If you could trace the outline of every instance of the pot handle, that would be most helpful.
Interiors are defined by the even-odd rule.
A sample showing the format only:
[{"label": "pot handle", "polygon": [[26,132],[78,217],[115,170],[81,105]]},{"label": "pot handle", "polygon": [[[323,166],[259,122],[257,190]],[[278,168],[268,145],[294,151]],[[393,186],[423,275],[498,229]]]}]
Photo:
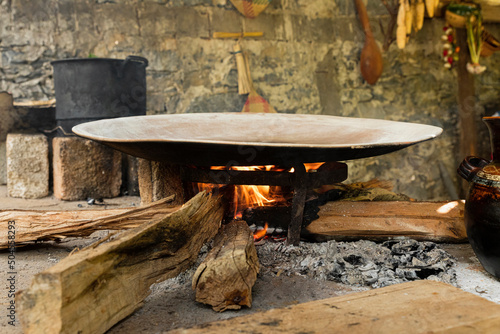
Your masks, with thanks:
[{"label": "pot handle", "polygon": [[485,166],[490,162],[482,158],[473,156],[469,156],[464,159],[457,170],[458,174],[467,181],[471,181],[474,176]]},{"label": "pot handle", "polygon": [[143,63],[146,68],[148,65],[148,61],[146,58],[138,56],[130,55],[128,56],[127,56],[122,65],[123,68],[128,62],[132,61],[136,62]]}]

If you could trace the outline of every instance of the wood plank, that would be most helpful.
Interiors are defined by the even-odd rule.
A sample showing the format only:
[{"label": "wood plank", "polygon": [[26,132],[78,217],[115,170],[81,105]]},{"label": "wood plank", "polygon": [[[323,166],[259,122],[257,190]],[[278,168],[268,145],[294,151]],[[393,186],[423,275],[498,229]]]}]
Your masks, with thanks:
[{"label": "wood plank", "polygon": [[89,235],[98,230],[117,230],[133,228],[147,222],[161,218],[168,214],[178,210],[180,206],[174,207],[172,205],[173,196],[154,202],[148,205],[137,208],[96,210],[58,211],[26,210],[12,210],[0,211],[0,249],[4,249],[8,247],[8,221],[15,221],[16,230],[15,241],[17,246],[21,246],[40,241],[56,240],[68,237],[84,237]]},{"label": "wood plank", "polygon": [[239,309],[243,306],[251,307],[252,301],[252,288],[255,283],[259,269],[259,264],[252,232],[245,221],[237,220],[223,226],[215,238],[213,247],[205,259],[200,265],[193,277],[192,286],[196,293],[196,301],[206,304],[211,305],[214,310],[220,312],[230,309]]},{"label": "wood plank", "polygon": [[149,295],[151,284],[176,276],[191,266],[198,256],[199,250],[206,241],[214,237],[220,225],[224,209],[221,197],[203,192],[199,194],[177,211],[163,218],[121,233],[113,240],[86,248],[69,256],[44,272],[35,275],[29,289],[17,293],[16,302],[19,307],[20,320],[25,333],[103,333],[142,305],[144,299]]},{"label": "wood plank", "polygon": [[[459,59],[457,63],[457,71],[458,89],[457,93],[458,111],[458,135],[459,133],[457,166],[462,162],[465,157],[470,156],[478,156],[477,122],[479,118],[476,114],[476,104],[477,98],[475,94],[475,76],[468,71],[466,67],[471,60],[468,46],[466,29],[462,28],[456,28],[455,30],[457,45],[460,49],[459,54]],[[460,185],[459,194],[460,198],[465,198],[466,192],[468,188],[468,183],[464,180],[460,180]]]},{"label": "wood plank", "polygon": [[388,287],[310,302],[254,314],[206,324],[190,329],[180,329],[168,332],[189,334],[202,333],[206,334],[215,333],[343,333],[355,334],[380,333],[498,333],[500,326],[500,305],[441,282],[427,281],[413,281],[413,282],[394,285]]},{"label": "wood plank", "polygon": [[381,240],[396,236],[405,236],[419,240],[426,240],[438,242],[467,242],[467,237],[463,218],[464,210],[464,201],[440,202],[400,202],[396,201],[380,202],[358,202],[338,201],[328,203],[321,207],[319,214],[320,218],[314,221],[304,229],[304,234],[320,238],[333,239],[351,239],[362,238],[376,240]]}]

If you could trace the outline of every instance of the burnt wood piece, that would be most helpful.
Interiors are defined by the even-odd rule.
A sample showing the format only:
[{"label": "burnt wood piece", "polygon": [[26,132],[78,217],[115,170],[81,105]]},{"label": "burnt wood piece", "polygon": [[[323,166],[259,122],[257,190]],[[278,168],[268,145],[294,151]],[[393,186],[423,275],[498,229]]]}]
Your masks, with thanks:
[{"label": "burnt wood piece", "polygon": [[147,204],[170,196],[175,194],[175,198],[172,203],[179,206],[185,202],[184,195],[184,186],[180,176],[180,167],[172,164],[161,162],[139,159],[138,168],[139,188],[142,204]]},{"label": "burnt wood piece", "polygon": [[220,321],[209,323],[189,329],[178,329],[168,333],[173,334],[193,334],[197,333],[210,334],[239,333],[351,333],[355,334],[376,333],[497,333],[500,326],[500,305],[447,284],[428,280],[420,280],[342,296],[319,300]]},{"label": "burnt wood piece", "polygon": [[23,210],[0,211],[0,232],[0,249],[8,248],[8,221],[15,221],[16,231],[15,240],[16,246],[22,246],[40,241],[59,240],[68,237],[84,237],[89,235],[98,230],[116,230],[129,229],[163,217],[168,214],[178,210],[179,206],[173,207],[171,203],[173,196],[169,197],[138,208],[99,210],[57,211]]},{"label": "burnt wood piece", "polygon": [[203,192],[199,194],[175,212],[162,218],[121,233],[108,242],[90,246],[69,256],[50,268],[36,275],[33,279],[29,288],[18,293],[15,303],[20,307],[19,317],[25,333],[103,333],[139,308],[150,292],[150,286],[154,283],[176,276],[194,263],[203,244],[215,236],[220,225],[224,209],[221,197]]},{"label": "burnt wood piece", "polygon": [[344,240],[367,239],[378,241],[399,236],[409,237],[420,241],[449,242],[457,243],[467,241],[464,220],[464,205],[463,201],[441,202],[406,202],[392,201],[384,202],[380,201],[366,202],[337,201],[328,203],[321,207],[318,219],[310,223],[303,231],[304,237],[318,241],[331,240]]},{"label": "burnt wood piece", "polygon": [[256,280],[259,269],[259,263],[254,243],[253,235],[245,221],[235,220],[221,228],[215,238],[213,247],[199,267],[193,277],[192,286],[196,293],[196,301],[212,306],[215,311],[221,312],[230,309],[239,309],[243,306],[251,307],[252,301],[252,288]]},{"label": "burnt wood piece", "polygon": [[294,190],[294,195],[292,201],[291,218],[290,222],[288,226],[287,237],[287,244],[292,245],[298,246],[300,242],[300,238],[303,215],[306,197],[308,186],[307,173],[304,164],[298,164],[294,166],[294,182],[293,186]]},{"label": "burnt wood piece", "polygon": [[[287,230],[291,215],[291,204],[289,205],[265,206],[254,207],[244,210],[242,214],[242,220],[244,220],[250,225],[264,226],[267,221],[269,226],[276,228],[277,227]],[[310,199],[306,199],[304,209],[302,223],[302,228],[304,228],[314,220],[319,218],[318,213],[320,209],[319,205],[323,205],[327,202],[322,200],[327,197],[323,196],[315,197]]]}]

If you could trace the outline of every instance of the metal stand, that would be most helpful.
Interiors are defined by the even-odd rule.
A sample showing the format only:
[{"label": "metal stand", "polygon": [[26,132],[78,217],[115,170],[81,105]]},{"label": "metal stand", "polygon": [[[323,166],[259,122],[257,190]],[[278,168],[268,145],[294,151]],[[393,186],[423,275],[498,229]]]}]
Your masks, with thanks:
[{"label": "metal stand", "polygon": [[319,187],[323,185],[336,183],[344,181],[347,177],[347,165],[343,163],[335,162],[326,163],[316,170],[306,172],[304,164],[300,163],[293,165],[294,172],[258,171],[246,171],[225,169],[223,170],[215,170],[199,167],[191,167],[185,166],[181,167],[181,179],[185,182],[192,182],[218,184],[243,185],[255,185],[286,186],[293,187],[293,195],[290,222],[288,226],[288,234],[287,243],[298,246],[300,242],[300,237],[307,190]]}]

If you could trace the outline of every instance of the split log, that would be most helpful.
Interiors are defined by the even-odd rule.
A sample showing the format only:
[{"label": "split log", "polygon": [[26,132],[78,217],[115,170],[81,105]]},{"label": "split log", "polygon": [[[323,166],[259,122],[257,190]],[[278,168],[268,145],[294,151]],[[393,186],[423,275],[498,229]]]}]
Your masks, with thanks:
[{"label": "split log", "polygon": [[91,210],[63,211],[19,210],[0,211],[0,249],[8,248],[8,233],[9,221],[15,221],[16,233],[15,238],[16,246],[21,246],[40,241],[58,240],[68,237],[84,237],[89,235],[98,230],[117,230],[133,228],[150,221],[158,219],[179,209],[179,206],[173,208],[171,203],[174,197],[173,196],[154,202],[146,206],[130,209]]},{"label": "split log", "polygon": [[399,236],[409,237],[421,241],[425,240],[437,242],[466,242],[467,238],[463,216],[464,212],[464,201],[442,202],[357,202],[339,201],[337,202],[330,202],[321,207],[318,219],[314,221],[303,230],[304,234],[315,239],[324,240],[332,239],[339,240],[361,239],[382,240],[392,237]]},{"label": "split log", "polygon": [[17,295],[16,301],[20,309],[20,320],[25,333],[103,333],[119,321],[128,316],[142,305],[144,299],[149,295],[151,284],[176,276],[194,263],[203,244],[217,233],[224,211],[223,203],[220,197],[203,192],[199,194],[177,211],[159,220],[145,224],[117,235],[114,240],[94,246],[90,246],[69,256],[44,272],[35,275],[30,287]]},{"label": "split log", "polygon": [[231,222],[223,227],[215,238],[213,247],[206,258],[198,268],[193,278],[192,286],[196,293],[196,301],[211,305],[215,311],[221,312],[230,309],[239,309],[243,306],[251,307],[252,299],[252,288],[256,280],[259,269],[259,264],[252,233],[245,221],[239,220]]},{"label": "split log", "polygon": [[206,324],[190,329],[180,329],[168,332],[172,334],[190,334],[201,333],[205,334],[240,333],[348,333],[352,334],[381,333],[497,333],[500,326],[500,305],[442,282],[422,280],[393,285],[388,287],[350,294],[343,296],[309,302],[280,309],[274,309],[267,311]]}]

